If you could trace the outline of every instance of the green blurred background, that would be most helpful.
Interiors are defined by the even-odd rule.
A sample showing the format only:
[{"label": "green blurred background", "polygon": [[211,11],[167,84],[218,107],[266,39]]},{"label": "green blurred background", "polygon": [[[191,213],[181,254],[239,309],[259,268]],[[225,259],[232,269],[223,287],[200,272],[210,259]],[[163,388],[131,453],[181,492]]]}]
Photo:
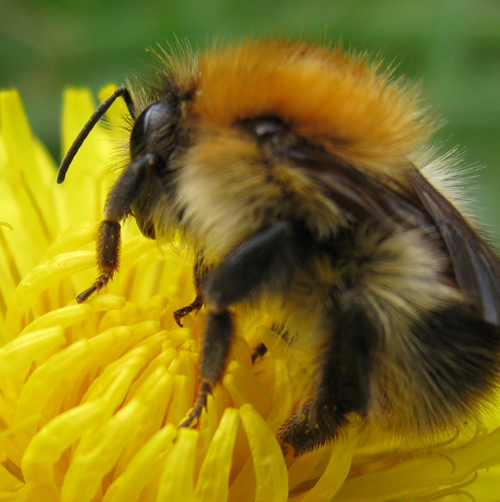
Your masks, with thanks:
[{"label": "green blurred background", "polygon": [[500,244],[500,195],[498,191],[500,184],[500,0],[195,0],[165,1],[155,0],[0,0],[0,88],[15,87],[20,90],[35,132],[46,143],[56,159],[60,160],[60,142],[59,125],[62,89],[69,86],[90,86],[94,91],[111,82],[121,83],[125,77],[144,72],[144,65],[152,61],[144,49],[185,37],[196,47],[217,38],[233,41],[249,35],[270,34],[281,36],[304,35],[308,38],[326,42],[342,39],[345,45],[360,51],[366,50],[398,65],[397,72],[423,82],[428,100],[448,122],[436,138],[448,149],[458,145],[465,151],[467,164],[488,167],[477,171],[475,181],[481,188],[473,193],[483,219],[492,227],[496,241]]}]

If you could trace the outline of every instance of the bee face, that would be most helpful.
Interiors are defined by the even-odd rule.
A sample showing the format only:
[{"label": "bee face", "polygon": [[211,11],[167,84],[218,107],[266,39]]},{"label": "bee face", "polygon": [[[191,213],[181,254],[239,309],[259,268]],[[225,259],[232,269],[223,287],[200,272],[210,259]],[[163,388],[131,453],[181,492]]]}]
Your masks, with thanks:
[{"label": "bee face", "polygon": [[137,195],[131,206],[131,212],[135,217],[139,228],[145,236],[154,239],[156,234],[153,217],[154,211],[161,198],[161,194],[168,186],[170,157],[175,149],[175,132],[177,124],[176,110],[167,99],[150,105],[140,113],[133,125],[130,137],[129,151],[131,159],[137,159],[147,154],[154,153],[156,159],[149,172],[145,173],[142,190]]},{"label": "bee face", "polygon": [[285,447],[290,444],[298,455],[335,438],[353,413],[403,434],[416,429],[421,435],[452,429],[474,414],[493,391],[500,367],[500,259],[459,211],[421,172],[433,174],[424,154],[433,123],[418,105],[418,94],[361,58],[301,42],[291,43],[266,40],[208,52],[196,59],[191,53],[179,58],[164,58],[157,80],[146,88],[120,89],[100,106],[60,166],[59,181],[63,179],[69,163],[93,125],[119,95],[125,99],[131,116],[130,161],[108,196],[97,244],[98,279],[76,299],[82,302],[110,281],[118,266],[120,221],[132,212],[143,235],[155,239],[176,228],[198,256],[193,276],[198,296],[191,305],[175,313],[176,321],[205,304],[207,317],[200,362],[200,395],[182,426],[188,426],[202,413],[208,394],[222,378],[234,335],[233,306],[277,297],[275,314],[287,337],[300,339],[313,348],[317,377],[299,410],[284,424],[277,437]]}]

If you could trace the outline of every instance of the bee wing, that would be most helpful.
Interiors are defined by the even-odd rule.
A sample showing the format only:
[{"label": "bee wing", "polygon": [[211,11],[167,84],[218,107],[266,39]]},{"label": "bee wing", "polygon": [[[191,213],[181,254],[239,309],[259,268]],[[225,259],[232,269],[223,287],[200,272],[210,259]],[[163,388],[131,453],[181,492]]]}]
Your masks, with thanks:
[{"label": "bee wing", "polygon": [[394,219],[400,219],[415,226],[421,226],[426,219],[425,215],[416,208],[414,201],[392,188],[382,181],[359,170],[327,152],[308,146],[301,146],[287,152],[287,156],[297,167],[306,171],[308,176],[318,184],[326,195],[334,201],[345,211],[358,220],[377,219],[382,222],[394,221]]},{"label": "bee wing", "polygon": [[453,272],[459,288],[478,310],[485,320],[496,325],[500,325],[500,260],[493,250],[450,202],[428,182],[426,178],[414,167],[410,169],[409,180],[415,194],[409,193],[395,183],[392,187],[389,181],[370,176],[326,152],[307,146],[300,146],[289,153],[289,158],[299,167],[307,170],[309,176],[317,182],[327,194],[347,212],[357,219],[377,219],[382,222],[402,223],[406,226],[425,228],[436,228],[442,238],[451,261]]},{"label": "bee wing", "polygon": [[449,201],[435,189],[417,169],[413,168],[410,172],[409,179],[419,199],[438,229],[445,243],[450,257],[457,282],[460,288],[474,303],[482,313],[484,319],[496,325],[500,325],[500,260],[493,250],[487,243],[472,227]]}]

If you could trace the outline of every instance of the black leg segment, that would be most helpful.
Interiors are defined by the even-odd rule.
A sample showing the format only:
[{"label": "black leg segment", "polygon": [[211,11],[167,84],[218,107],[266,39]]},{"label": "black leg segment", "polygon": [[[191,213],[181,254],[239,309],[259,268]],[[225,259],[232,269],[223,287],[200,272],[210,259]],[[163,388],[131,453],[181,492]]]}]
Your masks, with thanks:
[{"label": "black leg segment", "polygon": [[208,394],[211,394],[213,388],[220,380],[223,376],[231,346],[234,333],[234,327],[232,317],[228,310],[221,313],[215,313],[209,312],[203,338],[202,348],[199,369],[201,382],[198,394],[198,398],[186,417],[180,425],[180,427],[189,427],[201,414],[202,410],[206,407]]},{"label": "black leg segment", "polygon": [[348,423],[347,414],[354,412],[362,416],[367,413],[369,386],[369,370],[368,363],[370,346],[377,337],[376,328],[364,309],[360,291],[355,288],[342,295],[339,302],[343,309],[331,316],[332,333],[325,342],[318,368],[318,374],[313,393],[314,397],[309,400],[283,425],[278,434],[278,438],[284,449],[291,444],[297,456],[324,444],[335,438],[339,430]]},{"label": "black leg segment", "polygon": [[286,291],[291,284],[297,257],[291,225],[285,221],[280,221],[279,223],[260,232],[251,237],[233,251],[210,273],[202,280],[201,289],[204,300],[214,311],[221,311],[234,304],[247,299],[261,292],[264,287],[275,287],[281,291]]}]

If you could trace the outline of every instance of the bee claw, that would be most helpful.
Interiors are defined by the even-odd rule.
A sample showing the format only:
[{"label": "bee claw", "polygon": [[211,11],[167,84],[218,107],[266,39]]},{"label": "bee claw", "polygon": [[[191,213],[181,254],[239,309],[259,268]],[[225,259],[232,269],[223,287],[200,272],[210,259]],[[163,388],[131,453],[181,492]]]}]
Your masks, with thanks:
[{"label": "bee claw", "polygon": [[176,310],[173,315],[174,319],[176,323],[179,327],[183,327],[182,320],[184,317],[193,312],[197,312],[203,305],[203,301],[199,295],[198,295],[193,302],[189,305],[180,309]]}]

